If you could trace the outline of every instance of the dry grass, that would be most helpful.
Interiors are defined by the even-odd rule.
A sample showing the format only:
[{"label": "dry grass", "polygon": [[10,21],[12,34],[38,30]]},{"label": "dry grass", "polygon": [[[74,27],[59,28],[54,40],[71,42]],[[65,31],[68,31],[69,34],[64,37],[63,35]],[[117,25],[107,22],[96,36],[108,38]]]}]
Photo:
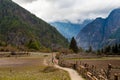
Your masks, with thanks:
[{"label": "dry grass", "polygon": [[39,55],[36,54],[28,57],[19,57],[15,58],[15,57],[10,58],[12,57],[8,58],[1,58],[0,61],[0,80],[70,80],[68,73],[62,70],[57,69],[53,67],[49,67],[44,65],[43,63],[44,55],[39,54]]}]

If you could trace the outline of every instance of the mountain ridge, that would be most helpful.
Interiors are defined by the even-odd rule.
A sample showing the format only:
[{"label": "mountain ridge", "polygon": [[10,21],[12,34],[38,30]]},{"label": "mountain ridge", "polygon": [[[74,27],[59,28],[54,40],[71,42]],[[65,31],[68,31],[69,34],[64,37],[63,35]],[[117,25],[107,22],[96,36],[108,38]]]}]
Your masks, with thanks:
[{"label": "mountain ridge", "polygon": [[41,19],[40,19],[23,8],[21,7],[17,4],[10,0],[0,0],[0,31],[0,44],[10,45],[12,46],[24,48],[34,48],[39,49],[43,47],[50,48],[54,45],[59,46],[67,46],[68,43],[66,39],[52,26]]},{"label": "mountain ridge", "polygon": [[[105,19],[100,17],[95,19],[95,20],[84,27],[77,36],[76,39],[79,47],[81,47],[85,49],[87,49],[91,46],[94,50],[96,50],[103,47],[107,45],[111,45],[117,42],[119,42],[117,39],[117,38],[120,39],[120,38],[118,35],[120,26],[120,8],[118,8],[114,10],[109,14],[110,15],[106,18]],[[110,41],[111,38],[109,37],[112,37],[113,34],[114,39],[113,37],[113,39],[117,41],[115,41]],[[118,37],[116,38],[114,36],[116,36],[117,35]]]},{"label": "mountain ridge", "polygon": [[92,21],[93,20],[85,20],[84,22],[80,23],[73,23],[68,21],[66,22],[62,22],[58,21],[49,23],[56,28],[62,35],[70,41],[70,40],[72,37],[76,37],[76,36],[83,27]]}]

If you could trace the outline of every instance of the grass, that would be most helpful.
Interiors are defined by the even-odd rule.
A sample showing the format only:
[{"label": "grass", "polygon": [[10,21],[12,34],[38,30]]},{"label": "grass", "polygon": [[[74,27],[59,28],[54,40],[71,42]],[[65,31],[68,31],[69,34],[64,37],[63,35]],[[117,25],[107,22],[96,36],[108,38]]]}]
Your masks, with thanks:
[{"label": "grass", "polygon": [[8,69],[5,70],[4,68],[4,72],[2,69],[0,72],[0,80],[70,80],[68,76],[68,73],[61,70],[57,70],[53,72],[50,72],[52,71],[45,73],[47,72],[43,72],[44,68],[42,67],[38,69],[30,69],[24,70],[20,69],[18,70],[14,70],[9,69],[7,70]]},{"label": "grass", "polygon": [[[9,62],[14,61],[12,62],[16,61],[15,62],[14,64],[10,64],[10,66],[8,62],[8,65],[1,65],[0,66],[0,80],[70,80],[69,74],[65,71],[58,69],[56,69],[56,68],[43,65],[43,61],[44,57],[48,57],[47,56],[41,55],[33,55],[35,56],[25,57],[21,57],[19,58],[18,56],[18,59],[8,58],[8,61],[11,61]],[[19,62],[21,62],[20,64],[16,64]],[[4,59],[3,57],[2,60]],[[7,59],[6,57],[5,60]]]}]

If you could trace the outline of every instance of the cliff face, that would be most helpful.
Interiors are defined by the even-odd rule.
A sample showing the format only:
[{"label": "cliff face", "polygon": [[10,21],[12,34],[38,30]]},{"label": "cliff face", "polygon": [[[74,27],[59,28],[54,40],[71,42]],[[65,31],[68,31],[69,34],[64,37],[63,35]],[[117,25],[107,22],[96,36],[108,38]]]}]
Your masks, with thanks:
[{"label": "cliff face", "polygon": [[4,45],[2,44],[9,45],[16,47],[20,46],[30,48],[35,48],[40,49],[42,47],[49,47],[49,49],[52,45],[61,46],[66,46],[68,43],[66,39],[53,27],[52,26],[41,19],[37,18],[37,17],[26,10],[10,0],[0,0],[0,46]]},{"label": "cliff face", "polygon": [[87,49],[91,46],[94,50],[96,50],[106,45],[108,45],[113,44],[117,42],[118,44],[120,41],[119,42],[120,38],[120,35],[119,37],[120,33],[119,34],[120,30],[120,9],[116,9],[112,11],[109,16],[105,19],[99,18],[95,19],[95,20],[84,27],[77,36],[76,39],[79,47],[84,47],[82,48]]}]

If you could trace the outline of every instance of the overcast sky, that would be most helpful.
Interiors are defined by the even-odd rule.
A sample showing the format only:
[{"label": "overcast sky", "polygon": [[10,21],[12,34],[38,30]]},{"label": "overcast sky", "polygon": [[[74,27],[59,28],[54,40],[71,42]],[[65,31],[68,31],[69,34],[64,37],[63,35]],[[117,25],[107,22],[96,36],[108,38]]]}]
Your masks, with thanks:
[{"label": "overcast sky", "polygon": [[108,16],[108,15],[111,11],[112,10],[116,8],[119,8],[120,6],[120,0],[12,0],[17,3],[23,7],[28,10],[32,13],[39,17],[48,22],[59,21],[66,21],[66,20],[70,21],[74,23],[75,22],[82,21],[86,19],[95,19],[97,17],[102,17],[104,18]]}]

